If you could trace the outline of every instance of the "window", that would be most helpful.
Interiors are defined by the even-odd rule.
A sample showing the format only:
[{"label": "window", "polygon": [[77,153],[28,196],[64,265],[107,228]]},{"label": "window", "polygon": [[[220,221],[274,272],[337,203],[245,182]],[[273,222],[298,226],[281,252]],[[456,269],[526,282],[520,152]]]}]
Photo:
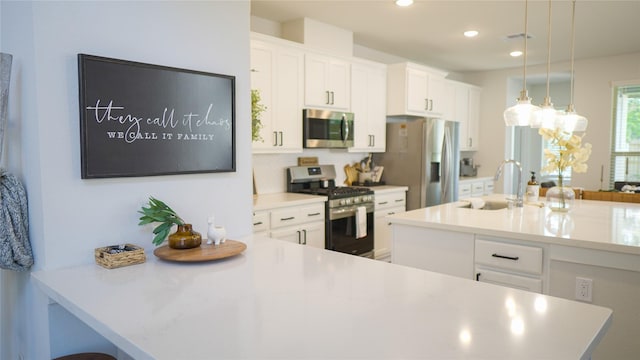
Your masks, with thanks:
[{"label": "window", "polygon": [[627,84],[614,86],[613,122],[610,181],[610,188],[615,181],[623,181],[636,182],[640,181],[640,81],[636,81],[635,84]]}]

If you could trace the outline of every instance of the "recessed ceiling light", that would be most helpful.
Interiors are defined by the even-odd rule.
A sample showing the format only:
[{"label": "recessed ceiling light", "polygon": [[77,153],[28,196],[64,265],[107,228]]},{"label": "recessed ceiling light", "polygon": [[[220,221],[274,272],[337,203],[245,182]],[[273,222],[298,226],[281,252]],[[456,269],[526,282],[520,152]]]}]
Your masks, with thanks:
[{"label": "recessed ceiling light", "polygon": [[512,51],[511,53],[510,51],[510,56],[514,57],[518,57],[523,55],[523,52],[521,51]]},{"label": "recessed ceiling light", "polygon": [[404,7],[409,6],[413,4],[413,0],[396,0],[395,2],[397,6],[399,6]]},{"label": "recessed ceiling light", "polygon": [[463,33],[465,37],[472,38],[472,37],[476,37],[479,33],[478,31],[474,30],[468,30],[470,31],[466,31]]}]

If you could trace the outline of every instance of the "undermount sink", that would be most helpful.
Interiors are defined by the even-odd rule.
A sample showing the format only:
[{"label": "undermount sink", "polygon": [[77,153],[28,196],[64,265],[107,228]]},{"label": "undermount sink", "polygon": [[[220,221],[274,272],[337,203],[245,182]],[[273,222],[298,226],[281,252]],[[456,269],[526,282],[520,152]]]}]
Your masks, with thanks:
[{"label": "undermount sink", "polygon": [[508,208],[509,205],[507,201],[498,201],[490,200],[488,201],[484,201],[484,206],[481,208],[474,208],[471,206],[471,202],[468,203],[457,207],[461,208],[466,208],[476,210],[498,210],[506,208]]}]

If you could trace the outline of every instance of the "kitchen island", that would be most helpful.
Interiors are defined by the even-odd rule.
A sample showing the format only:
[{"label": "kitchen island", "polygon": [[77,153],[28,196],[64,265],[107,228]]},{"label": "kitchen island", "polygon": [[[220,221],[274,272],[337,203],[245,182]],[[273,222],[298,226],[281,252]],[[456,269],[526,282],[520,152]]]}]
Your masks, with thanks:
[{"label": "kitchen island", "polygon": [[470,358],[479,359],[588,359],[610,324],[613,313],[607,308],[477,282],[259,236],[240,239],[249,245],[243,254],[220,261],[189,264],[166,262],[149,255],[146,263],[110,270],[91,264],[70,268],[32,273],[34,280],[48,296],[135,359],[262,359],[267,358],[312,359],[382,359],[413,358],[436,359]]},{"label": "kitchen island", "polygon": [[[576,200],[570,213],[553,212],[539,203],[526,204],[521,208],[505,208],[494,210],[469,209],[467,200],[411,211],[386,217],[392,224],[392,262],[404,265],[475,280],[596,304],[613,309],[615,321],[593,359],[635,359],[640,352],[640,346],[631,334],[640,332],[637,305],[640,301],[640,205],[602,201]],[[498,203],[505,199],[504,193],[479,198],[486,202]]]}]

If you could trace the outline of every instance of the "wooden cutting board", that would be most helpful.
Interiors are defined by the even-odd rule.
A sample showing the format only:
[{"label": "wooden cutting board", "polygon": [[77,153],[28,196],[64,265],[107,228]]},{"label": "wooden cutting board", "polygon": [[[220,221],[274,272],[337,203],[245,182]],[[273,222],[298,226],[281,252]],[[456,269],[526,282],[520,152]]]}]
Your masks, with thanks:
[{"label": "wooden cutting board", "polygon": [[181,262],[200,262],[216,260],[231,257],[242,253],[246,248],[246,244],[238,241],[230,240],[226,240],[225,242],[219,245],[208,245],[204,242],[200,247],[189,249],[174,249],[166,245],[159,247],[154,250],[154,255],[163,260]]}]

